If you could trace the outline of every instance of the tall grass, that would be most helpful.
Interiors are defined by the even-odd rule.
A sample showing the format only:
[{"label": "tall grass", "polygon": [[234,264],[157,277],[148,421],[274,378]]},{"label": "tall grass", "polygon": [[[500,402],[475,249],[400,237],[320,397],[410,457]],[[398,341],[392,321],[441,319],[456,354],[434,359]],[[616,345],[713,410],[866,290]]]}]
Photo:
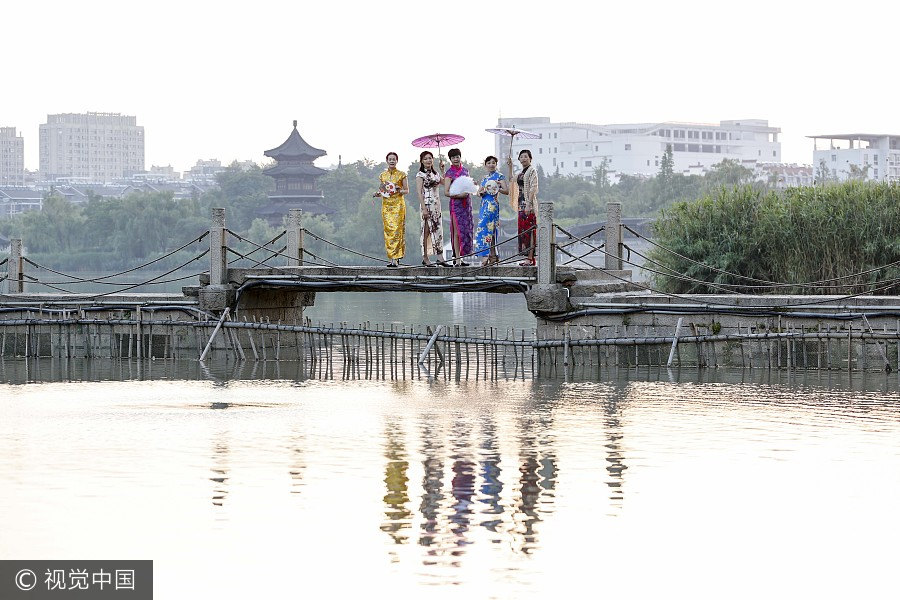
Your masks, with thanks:
[{"label": "tall grass", "polygon": [[[708,284],[731,284],[741,286],[737,291],[806,294],[848,294],[872,291],[884,294],[900,294],[900,286],[890,280],[900,278],[900,268],[885,266],[900,260],[900,184],[848,182],[839,184],[768,191],[750,187],[723,188],[692,202],[677,203],[664,210],[655,224],[655,242],[684,256],[687,260],[655,247],[649,256],[674,272],[706,283],[689,282],[670,275],[655,275],[655,286],[664,291],[678,293],[722,293]],[[837,280],[824,284],[762,289],[754,286],[764,285],[738,276],[789,284]],[[878,268],[873,273],[856,274]]]}]

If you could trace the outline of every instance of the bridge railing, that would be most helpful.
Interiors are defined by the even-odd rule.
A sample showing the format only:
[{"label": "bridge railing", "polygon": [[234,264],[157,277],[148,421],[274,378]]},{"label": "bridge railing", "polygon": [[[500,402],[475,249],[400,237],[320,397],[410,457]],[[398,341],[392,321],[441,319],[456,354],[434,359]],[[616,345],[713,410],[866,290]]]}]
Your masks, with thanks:
[{"label": "bridge railing", "polygon": [[[285,230],[265,244],[257,244],[227,229],[225,208],[212,208],[209,232],[173,252],[179,251],[209,235],[209,284],[215,286],[228,286],[227,275],[229,266],[239,261],[249,261],[251,266],[276,267],[302,266],[306,263],[324,266],[337,266],[332,262],[317,256],[303,246],[305,233],[320,243],[332,245],[347,254],[363,256],[374,262],[377,258],[345,248],[304,229],[302,210],[290,209],[287,216]],[[551,285],[555,283],[557,265],[562,265],[598,269],[597,253],[605,254],[604,263],[606,269],[621,269],[623,257],[621,203],[608,203],[607,208],[608,222],[584,235],[577,235],[553,222],[553,202],[540,202],[536,237],[537,279],[539,284]],[[160,281],[156,278],[137,284],[114,281],[118,274],[91,279],[84,279],[74,275],[68,275],[29,261],[23,254],[23,239],[16,238],[10,241],[10,253],[7,259],[0,261],[0,267],[6,266],[5,273],[0,272],[0,291],[18,295],[24,292],[25,284],[43,285],[62,292],[68,291],[55,286],[89,283],[95,281],[103,285],[117,285],[128,289],[154,283],[169,283],[176,280]],[[55,274],[66,277],[65,281],[43,281],[25,273],[26,263]],[[245,254],[229,246],[229,236],[254,249]],[[512,264],[524,253],[518,252],[505,259],[504,263]],[[129,273],[155,263],[160,259],[154,260],[124,272]],[[278,249],[266,247],[283,237],[283,245]],[[595,237],[604,231],[606,238],[604,243],[596,244]],[[503,241],[504,248],[515,245],[516,237]],[[202,258],[202,254],[193,258],[189,263]],[[593,254],[594,261],[585,260]],[[250,256],[262,251],[256,258]]]}]

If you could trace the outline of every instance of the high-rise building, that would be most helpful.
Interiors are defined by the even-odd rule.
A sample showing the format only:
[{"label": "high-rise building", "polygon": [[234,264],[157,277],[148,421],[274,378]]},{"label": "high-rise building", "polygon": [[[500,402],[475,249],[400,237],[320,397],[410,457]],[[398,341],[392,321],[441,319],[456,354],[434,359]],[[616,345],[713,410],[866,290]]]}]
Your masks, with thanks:
[{"label": "high-rise building", "polygon": [[15,127],[0,127],[0,186],[24,186],[24,141],[21,135],[17,135]]},{"label": "high-rise building", "polygon": [[[529,149],[533,155],[533,164],[541,167],[548,174],[593,176],[594,170],[605,162],[607,170],[614,181],[620,175],[652,176],[657,174],[667,146],[672,146],[675,173],[690,173],[701,172],[726,159],[731,159],[751,169],[758,163],[781,162],[780,128],[770,127],[767,120],[756,119],[728,120],[715,124],[669,122],[599,125],[570,122],[553,123],[547,117],[501,118],[497,127],[521,129],[539,135],[538,139],[513,138],[512,150],[514,161],[521,149]],[[502,166],[510,152],[510,138],[497,136],[495,149]]]},{"label": "high-rise building", "polygon": [[60,180],[98,182],[108,182],[144,171],[145,157],[144,127],[136,125],[136,117],[112,113],[89,112],[85,114],[64,114],[48,115],[47,123],[40,125],[39,151],[40,171],[44,180]]}]

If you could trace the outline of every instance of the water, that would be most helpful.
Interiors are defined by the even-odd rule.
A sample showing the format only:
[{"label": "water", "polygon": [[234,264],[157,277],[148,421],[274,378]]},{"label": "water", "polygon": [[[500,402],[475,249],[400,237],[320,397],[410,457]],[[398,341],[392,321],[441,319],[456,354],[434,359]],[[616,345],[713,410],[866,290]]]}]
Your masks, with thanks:
[{"label": "water", "polygon": [[308,381],[288,363],[235,371],[232,363],[78,361],[57,370],[6,358],[0,372],[0,558],[153,558],[157,598],[338,597],[618,597],[760,598],[893,597],[894,547],[900,528],[900,410],[897,375],[704,370],[604,369],[601,381]]}]

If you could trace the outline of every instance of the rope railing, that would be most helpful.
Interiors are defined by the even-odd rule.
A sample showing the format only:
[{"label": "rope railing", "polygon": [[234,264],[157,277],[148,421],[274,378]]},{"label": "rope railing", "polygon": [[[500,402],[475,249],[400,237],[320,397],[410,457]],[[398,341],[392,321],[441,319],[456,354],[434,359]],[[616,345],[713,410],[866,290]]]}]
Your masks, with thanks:
[{"label": "rope railing", "polygon": [[[379,262],[383,262],[385,258],[371,256],[345,247],[341,245],[321,237],[304,227],[303,231],[315,239],[343,251],[365,258]],[[304,253],[307,253],[306,249],[304,249]]]},{"label": "rope railing", "polygon": [[[280,251],[265,248],[265,251],[272,253],[272,256],[267,257],[265,260],[278,256],[284,257],[295,261],[297,258],[284,253],[287,247],[283,247]],[[232,231],[226,229],[226,231],[237,239],[243,241],[259,248],[263,247],[251,240],[247,239]],[[267,264],[266,267],[275,270],[281,271],[285,273],[296,274],[296,272],[285,268]],[[315,266],[338,266],[333,263],[330,265],[308,261],[304,257],[304,263],[310,262]],[[303,255],[312,254],[305,249],[303,249]]]},{"label": "rope railing", "polygon": [[271,269],[273,266],[266,263],[267,260],[276,256],[280,252],[286,250],[286,246],[282,246],[280,250],[273,250],[266,248],[265,251],[272,253],[271,256],[266,257],[261,260],[257,260],[249,257],[251,254],[259,249],[254,250],[246,255],[229,247],[226,247],[226,251],[237,256],[238,257],[229,262],[229,266],[233,264],[239,260],[244,259],[251,261],[254,264],[249,268],[254,268],[258,266],[264,266]]},{"label": "rope railing", "polygon": [[852,274],[808,282],[791,283],[779,282],[751,277],[729,272],[685,256],[658,243],[651,239],[644,236],[626,225],[623,226],[636,236],[646,241],[652,245],[681,259],[718,273],[731,276],[735,278],[758,283],[767,284],[761,287],[813,287],[831,282],[844,280],[859,277],[893,267],[900,266],[900,260],[888,264]]},{"label": "rope railing", "polygon": [[155,259],[132,268],[113,274],[95,278],[83,278],[56,270],[31,260],[27,257],[23,257],[23,260],[36,268],[41,269],[60,276],[69,278],[72,281],[52,282],[46,282],[52,285],[62,285],[76,283],[97,283],[103,285],[129,285],[133,282],[116,282],[104,281],[130,273],[131,273],[170,257],[191,245],[199,242],[209,235],[208,231],[203,233],[196,238],[169,252]]},{"label": "rope railing", "polygon": [[[660,271],[626,261],[645,271],[658,275],[669,277],[723,291],[727,293],[741,294],[746,290],[770,290],[780,288],[795,288],[821,290],[843,290],[864,285],[873,285],[877,282],[869,284],[847,283],[848,284],[806,286],[799,284],[782,284],[766,285],[732,284],[721,282],[709,282],[679,273],[671,267],[661,263],[631,247],[624,245],[628,250],[646,261],[666,271]],[[876,283],[886,284],[893,283],[900,283],[900,278],[893,278]]]},{"label": "rope railing", "polygon": [[588,234],[578,237],[571,233],[561,226],[557,224],[554,224],[555,228],[567,236],[570,240],[574,240],[561,245],[566,246],[588,239],[601,232],[605,230],[606,226],[604,225]]},{"label": "rope railing", "polygon": [[[804,301],[791,304],[769,305],[754,307],[760,310],[774,311],[794,306],[811,306],[846,300],[886,290],[896,284],[892,282],[888,284],[871,290],[813,301]],[[696,299],[685,295],[667,292],[618,276],[607,270],[607,275],[622,282],[630,284],[641,290],[697,304]],[[702,305],[734,308],[747,308],[732,304],[705,300]],[[604,250],[600,251],[605,255],[620,259],[624,262],[640,269],[640,265],[612,254]]]},{"label": "rope railing", "polygon": [[[136,288],[153,284],[160,284],[164,282],[161,279],[179,270],[204,257],[209,253],[209,249],[207,249],[185,262],[161,274],[147,280],[131,284],[116,290],[95,294],[86,294],[74,293],[56,285],[41,281],[38,279],[28,275],[23,275],[38,285],[42,285],[69,295],[72,298],[85,299],[98,298],[121,293]],[[178,281],[198,276],[198,273],[165,281],[168,282]],[[67,282],[70,283],[81,283],[79,282]]]},{"label": "rope railing", "polygon": [[[605,247],[605,243],[595,246],[585,241],[601,231],[605,230],[605,225],[594,231],[584,236],[576,237],[559,225],[554,224],[554,228],[560,231],[571,239],[563,244],[557,244],[556,249],[573,258],[563,265],[568,265],[574,262],[582,262],[590,268],[597,268],[582,259],[598,250]],[[577,257],[564,249],[577,243],[584,243],[590,250]]]}]

